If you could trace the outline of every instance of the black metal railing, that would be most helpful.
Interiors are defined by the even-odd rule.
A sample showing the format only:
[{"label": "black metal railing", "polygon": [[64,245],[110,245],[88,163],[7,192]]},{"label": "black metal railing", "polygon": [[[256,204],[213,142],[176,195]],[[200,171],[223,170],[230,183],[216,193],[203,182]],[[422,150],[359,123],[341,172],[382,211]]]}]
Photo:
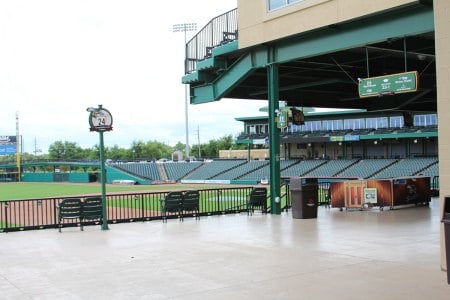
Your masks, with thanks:
[{"label": "black metal railing", "polygon": [[439,196],[439,189],[440,191],[439,182],[439,176],[435,176],[432,178],[431,185],[431,192],[432,196]]},{"label": "black metal railing", "polygon": [[238,38],[238,21],[237,8],[236,8],[214,18],[197,33],[192,39],[187,42],[186,47],[185,70],[186,74],[193,72],[196,68],[197,62],[209,57],[213,48],[235,40]]},{"label": "black metal railing", "polygon": [[[50,228],[56,228],[59,226],[57,218],[57,206],[65,197],[58,197],[54,198],[0,201],[0,232]],[[141,221],[148,221],[163,218],[160,209],[160,199],[165,197],[168,192],[153,192],[151,193],[136,193],[107,195],[107,203],[108,223],[115,223]],[[247,210],[246,202],[247,196],[253,187],[237,187],[235,188],[211,189],[199,190],[200,194],[200,215],[208,215],[234,213]],[[64,220],[64,226],[77,226],[77,220]],[[179,217],[176,215],[169,216],[169,218]]]},{"label": "black metal railing", "polygon": [[[53,198],[0,201],[0,232],[16,231],[37,229],[54,228],[58,228],[57,206],[66,197],[56,197]],[[107,195],[107,213],[108,223],[117,223],[143,221],[159,220],[163,218],[160,208],[160,199],[164,198],[168,192],[152,192],[146,193],[112,194]],[[200,215],[217,215],[231,213],[236,213],[247,211],[247,197],[253,187],[234,187],[218,189],[205,189],[199,190],[200,196]],[[281,208],[286,211],[291,207],[289,184],[281,183]],[[319,184],[318,200],[319,204],[326,204],[326,196],[328,192],[329,183]],[[64,220],[63,226],[78,226],[80,220]],[[168,215],[168,218],[177,218],[178,214]],[[271,209],[270,204],[270,199],[268,196],[268,213]],[[97,222],[85,222],[85,225],[94,224]],[[182,216],[188,216],[192,213],[187,213]]]}]

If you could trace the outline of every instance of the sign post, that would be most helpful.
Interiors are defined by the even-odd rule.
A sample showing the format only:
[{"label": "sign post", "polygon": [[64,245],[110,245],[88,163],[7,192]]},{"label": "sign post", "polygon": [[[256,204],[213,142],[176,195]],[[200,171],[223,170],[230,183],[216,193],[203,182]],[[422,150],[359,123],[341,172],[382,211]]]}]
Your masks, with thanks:
[{"label": "sign post", "polygon": [[87,111],[90,112],[89,118],[90,130],[99,132],[100,143],[99,145],[101,168],[101,182],[102,204],[102,230],[108,230],[107,212],[106,197],[106,177],[105,166],[104,149],[104,145],[103,132],[112,130],[112,123],[113,121],[111,113],[106,109],[105,110],[100,104],[97,108],[88,107]]}]

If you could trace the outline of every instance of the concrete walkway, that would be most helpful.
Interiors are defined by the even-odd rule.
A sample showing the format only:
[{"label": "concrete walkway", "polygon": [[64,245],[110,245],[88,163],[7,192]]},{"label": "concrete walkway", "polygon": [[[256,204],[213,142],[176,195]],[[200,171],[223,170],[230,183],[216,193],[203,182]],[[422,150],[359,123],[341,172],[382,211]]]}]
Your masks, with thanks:
[{"label": "concrete walkway", "polygon": [[183,223],[172,219],[167,224],[157,221],[142,223],[112,224],[109,231],[102,231],[99,226],[87,226],[83,232],[76,228],[64,228],[61,234],[55,229],[22,232],[0,233],[0,299],[234,299],[409,299],[450,299],[450,288],[446,280],[446,273],[440,270],[439,199],[434,199],[429,207],[408,208],[381,211],[374,209],[362,211],[342,211],[320,207],[317,219],[293,219],[290,212],[277,216],[255,213],[252,217],[244,214],[204,217],[199,221],[187,217]]}]

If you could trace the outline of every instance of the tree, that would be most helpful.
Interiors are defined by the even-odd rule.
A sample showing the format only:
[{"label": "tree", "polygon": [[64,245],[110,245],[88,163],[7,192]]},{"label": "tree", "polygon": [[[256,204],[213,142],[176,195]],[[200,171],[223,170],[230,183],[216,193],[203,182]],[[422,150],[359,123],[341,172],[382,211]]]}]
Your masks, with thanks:
[{"label": "tree", "polygon": [[[211,158],[220,156],[219,155],[219,150],[230,149],[233,145],[233,140],[232,135],[228,135],[216,140],[210,140],[207,144],[203,144],[200,146],[201,152],[201,156],[204,157],[209,157]],[[191,153],[198,153],[198,145],[194,145],[193,144]]]},{"label": "tree", "polygon": [[185,150],[185,144],[184,144],[180,142],[179,142],[173,147],[173,151],[179,151],[184,152]]},{"label": "tree", "polygon": [[83,155],[83,149],[73,142],[63,141],[65,142],[59,141],[55,142],[49,146],[49,158],[54,160],[58,160],[79,159],[84,158]]},{"label": "tree", "polygon": [[129,156],[129,149],[120,148],[118,145],[114,145],[113,147],[109,148],[107,147],[105,150],[105,157],[113,160],[126,160]]}]

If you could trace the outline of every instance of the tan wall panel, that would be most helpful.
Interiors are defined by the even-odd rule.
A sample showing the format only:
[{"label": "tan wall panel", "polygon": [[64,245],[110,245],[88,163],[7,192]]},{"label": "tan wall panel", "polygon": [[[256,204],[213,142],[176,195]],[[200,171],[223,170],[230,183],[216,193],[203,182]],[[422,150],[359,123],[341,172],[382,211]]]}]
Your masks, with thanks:
[{"label": "tan wall panel", "polygon": [[374,0],[368,1],[346,0],[306,0],[290,6],[271,12],[267,12],[266,0],[238,0],[239,36],[239,47],[244,48],[298,33],[307,31],[329,25],[385,10],[404,5],[418,2],[413,0]]},{"label": "tan wall panel", "polygon": [[[219,158],[224,159],[247,159],[248,157],[248,150],[220,150],[219,153]],[[264,160],[269,158],[269,150],[267,149],[251,149],[250,154],[250,159],[253,160],[257,159],[260,160]]]},{"label": "tan wall panel", "polygon": [[[434,0],[435,36],[435,40],[437,86],[438,123],[439,145],[439,171],[441,210],[441,214],[443,209],[443,199],[446,195],[450,195],[450,130],[448,123],[450,116],[450,54],[448,50],[450,47],[450,20],[448,17],[450,13],[450,1],[446,0]],[[444,236],[443,227],[441,224],[441,267],[445,269],[449,267],[446,261],[445,252],[445,241]]]},{"label": "tan wall panel", "polygon": [[354,18],[356,14],[359,14],[359,12],[364,12],[364,15],[373,14],[378,12],[384,10],[403,5],[408,4],[412,2],[418,2],[416,1],[410,1],[406,0],[406,1],[401,0],[397,1],[386,0],[368,1],[343,0],[342,0],[340,0],[339,7],[339,20],[348,20]]}]

